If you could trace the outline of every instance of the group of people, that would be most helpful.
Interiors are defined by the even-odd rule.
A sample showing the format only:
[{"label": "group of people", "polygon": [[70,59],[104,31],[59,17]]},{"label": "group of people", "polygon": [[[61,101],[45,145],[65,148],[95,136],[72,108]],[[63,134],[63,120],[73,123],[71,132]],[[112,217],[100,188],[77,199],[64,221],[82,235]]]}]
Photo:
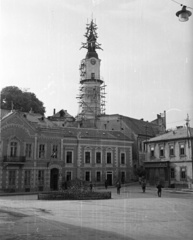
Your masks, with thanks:
[{"label": "group of people", "polygon": [[[156,187],[157,187],[157,191],[158,197],[162,197],[161,196],[163,185],[162,186],[161,181],[159,181],[159,182]],[[144,178],[142,178],[140,183],[142,188],[142,192],[145,193],[146,189],[146,179]],[[116,182],[117,194],[120,194],[121,185],[121,181],[119,180]],[[105,189],[109,188],[108,187],[108,182],[109,181],[105,180]],[[94,190],[93,189],[93,184],[94,183],[90,182],[90,191]]]},{"label": "group of people", "polygon": [[[162,197],[161,196],[163,185],[161,183],[161,181],[159,181],[157,185],[156,185],[158,197]],[[146,189],[146,180],[147,179],[143,178],[141,180],[141,185],[143,193],[145,193]]]}]

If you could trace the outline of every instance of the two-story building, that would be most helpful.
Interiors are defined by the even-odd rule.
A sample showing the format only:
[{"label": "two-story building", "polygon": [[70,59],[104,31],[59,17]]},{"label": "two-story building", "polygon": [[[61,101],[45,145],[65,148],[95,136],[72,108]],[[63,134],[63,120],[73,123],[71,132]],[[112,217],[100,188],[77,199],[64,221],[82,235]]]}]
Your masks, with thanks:
[{"label": "two-story building", "polygon": [[13,111],[6,115],[1,119],[0,164],[0,189],[7,191],[33,191],[56,190],[60,188],[62,182],[78,178],[87,181],[92,181],[97,184],[103,184],[107,178],[109,185],[113,185],[119,178],[124,182],[129,182],[132,178],[132,169],[133,165],[132,158],[132,141],[120,131],[112,131],[84,128],[63,127],[58,125],[46,118],[38,114]]},{"label": "two-story building", "polygon": [[144,163],[145,168],[146,172],[147,181],[152,185],[156,184],[160,180],[167,186],[182,186],[186,187],[191,185],[192,181],[192,174],[193,158],[192,154],[193,148],[192,144],[193,138],[193,129],[188,127],[177,127],[177,129],[168,132],[162,135],[149,139],[147,143],[147,152],[146,159]]}]

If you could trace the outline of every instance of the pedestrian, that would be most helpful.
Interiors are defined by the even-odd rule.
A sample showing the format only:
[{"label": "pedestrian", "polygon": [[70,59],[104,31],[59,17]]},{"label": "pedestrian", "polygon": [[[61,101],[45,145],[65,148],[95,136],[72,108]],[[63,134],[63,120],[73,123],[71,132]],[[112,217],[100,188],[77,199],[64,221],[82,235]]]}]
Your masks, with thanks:
[{"label": "pedestrian", "polygon": [[90,191],[92,191],[93,187],[92,180],[90,183]]},{"label": "pedestrian", "polygon": [[157,186],[158,192],[157,190],[158,197],[161,197],[162,189],[163,187],[160,181],[159,184]]},{"label": "pedestrian", "polygon": [[120,194],[121,184],[119,180],[118,180],[116,184],[117,190],[117,194]]},{"label": "pedestrian", "polygon": [[105,189],[109,188],[108,187],[108,182],[109,181],[105,180]]},{"label": "pedestrian", "polygon": [[141,184],[142,184],[141,187],[142,185],[142,189],[143,193],[145,193],[146,187],[146,180],[144,178]]}]

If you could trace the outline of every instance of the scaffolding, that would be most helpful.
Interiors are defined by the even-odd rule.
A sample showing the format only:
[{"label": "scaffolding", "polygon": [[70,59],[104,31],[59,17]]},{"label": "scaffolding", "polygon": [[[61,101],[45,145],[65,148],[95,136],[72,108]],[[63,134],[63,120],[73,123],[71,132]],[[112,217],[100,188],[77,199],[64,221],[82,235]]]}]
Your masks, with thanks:
[{"label": "scaffolding", "polygon": [[[79,118],[83,119],[87,119],[89,116],[89,115],[94,117],[95,118],[99,117],[97,116],[105,115],[105,109],[106,111],[105,104],[106,103],[105,98],[106,93],[105,90],[106,86],[104,82],[105,81],[94,79],[96,80],[87,80],[86,83],[80,83],[79,94],[77,97],[79,105],[79,113],[78,111]],[[92,85],[90,86],[86,84],[88,82],[89,82],[95,85],[94,86]]]}]

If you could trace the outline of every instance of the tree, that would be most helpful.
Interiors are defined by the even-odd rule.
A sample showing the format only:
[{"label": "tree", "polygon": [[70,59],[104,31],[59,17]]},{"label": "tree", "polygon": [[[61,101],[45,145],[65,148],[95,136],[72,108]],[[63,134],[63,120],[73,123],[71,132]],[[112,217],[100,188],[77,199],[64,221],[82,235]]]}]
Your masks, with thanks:
[{"label": "tree", "polygon": [[31,110],[36,113],[39,113],[43,115],[45,112],[45,107],[43,106],[43,102],[42,102],[38,99],[34,93],[23,91],[17,87],[15,86],[9,86],[2,89],[0,94],[1,100],[1,108],[4,109],[10,110],[12,109],[19,110],[24,112],[28,112]]},{"label": "tree", "polygon": [[143,166],[139,166],[139,167],[135,169],[135,175],[139,177],[145,177],[146,175],[146,171],[144,167]]}]

